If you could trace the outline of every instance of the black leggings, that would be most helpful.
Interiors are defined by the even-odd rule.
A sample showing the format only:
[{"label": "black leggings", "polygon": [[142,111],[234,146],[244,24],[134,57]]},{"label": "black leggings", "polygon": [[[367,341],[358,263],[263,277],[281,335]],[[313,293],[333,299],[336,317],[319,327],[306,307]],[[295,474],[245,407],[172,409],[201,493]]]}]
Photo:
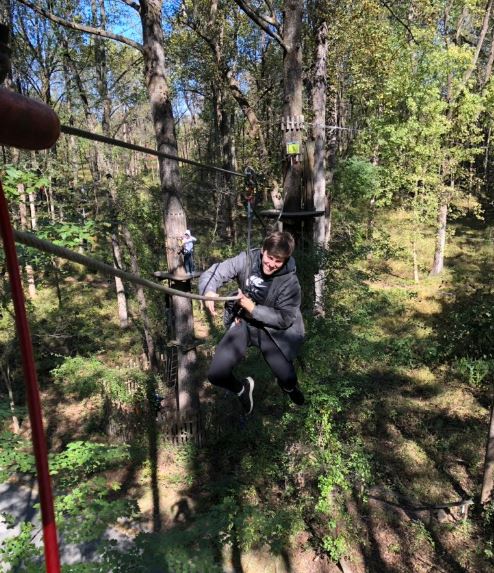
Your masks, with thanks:
[{"label": "black leggings", "polygon": [[268,334],[262,330],[249,325],[242,319],[239,323],[233,323],[218,345],[208,372],[208,379],[213,384],[237,393],[242,389],[242,384],[233,374],[233,369],[244,357],[249,346],[255,346],[259,347],[266,362],[276,377],[281,388],[285,390],[291,390],[297,385],[297,377],[293,363],[287,360]]}]

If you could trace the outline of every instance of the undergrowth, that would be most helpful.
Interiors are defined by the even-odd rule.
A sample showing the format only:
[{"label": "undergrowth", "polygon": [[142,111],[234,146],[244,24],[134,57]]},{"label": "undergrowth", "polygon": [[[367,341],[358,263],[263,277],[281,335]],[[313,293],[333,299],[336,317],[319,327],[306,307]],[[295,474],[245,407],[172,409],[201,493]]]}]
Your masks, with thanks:
[{"label": "undergrowth", "polygon": [[[361,232],[354,241],[336,241],[333,251],[317,254],[329,272],[325,293],[325,316],[314,318],[306,308],[307,339],[298,369],[307,405],[298,409],[282,394],[254,350],[239,368],[239,375],[251,375],[256,379],[255,414],[244,421],[233,398],[206,386],[208,422],[206,446],[174,450],[160,443],[181,473],[175,483],[181,494],[197,500],[192,517],[187,522],[170,524],[161,532],[141,533],[125,551],[108,541],[98,545],[97,564],[86,563],[67,567],[69,572],[114,571],[149,572],[158,561],[163,572],[221,572],[227,547],[239,563],[242,554],[262,548],[277,556],[296,546],[337,562],[370,534],[364,517],[369,510],[368,496],[373,487],[385,488],[399,499],[425,503],[456,499],[460,490],[473,497],[478,496],[486,416],[493,371],[491,287],[476,276],[477,283],[465,290],[452,269],[447,286],[430,280],[418,286],[398,276],[383,288],[391,257],[404,257],[387,234],[380,235],[371,249]],[[143,434],[129,447],[116,448],[83,440],[71,443],[51,458],[52,477],[62,494],[58,508],[62,528],[76,539],[89,539],[91,527],[99,534],[120,518],[137,519],[135,500],[121,497],[109,476],[115,464],[141,466],[143,477],[152,481],[155,461]],[[73,338],[73,326],[64,323],[54,301],[37,315],[34,332],[44,324],[58,325],[64,347],[51,346],[41,372],[63,399],[80,400],[102,393],[121,403],[131,404],[137,394],[128,394],[129,382],[139,388],[138,400],[143,401],[153,383],[125,357],[135,354],[139,342],[126,333],[124,350],[112,341],[113,325],[99,338],[84,342],[92,333],[87,323]],[[493,563],[493,504],[472,515],[470,529],[452,524],[461,543],[447,550],[456,556],[461,544],[469,546],[466,569],[473,572]],[[4,474],[31,473],[34,461],[23,437],[3,434],[0,461]],[[407,528],[407,538],[419,549],[443,555],[446,534],[421,522]],[[3,549],[6,562],[39,565],[38,554],[28,542],[32,534],[28,525]],[[67,314],[85,319],[84,294]],[[389,550],[394,556],[405,550],[397,539]],[[168,467],[160,467],[170,485],[173,480]],[[98,304],[101,312],[108,311],[104,295]],[[1,409],[5,428],[10,410]],[[5,325],[12,320],[7,313],[1,319]],[[374,565],[372,555],[367,554],[370,571]],[[382,528],[390,526],[382,516],[379,523]],[[210,341],[222,335],[218,327]]]}]

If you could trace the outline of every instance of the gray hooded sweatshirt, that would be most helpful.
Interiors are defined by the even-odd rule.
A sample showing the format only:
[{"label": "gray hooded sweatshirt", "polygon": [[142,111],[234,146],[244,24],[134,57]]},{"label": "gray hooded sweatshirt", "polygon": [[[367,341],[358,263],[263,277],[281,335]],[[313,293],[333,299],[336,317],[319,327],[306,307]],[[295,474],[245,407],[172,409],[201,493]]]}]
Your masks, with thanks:
[{"label": "gray hooded sweatshirt", "polygon": [[[291,256],[283,267],[268,278],[271,284],[263,302],[255,306],[252,317],[244,317],[250,326],[261,329],[268,334],[276,344],[287,360],[292,361],[299,353],[304,337],[304,325],[300,309],[301,299],[301,289],[296,273],[295,261]],[[199,291],[202,295],[208,292],[216,292],[222,286],[232,280],[236,280],[240,288],[244,290],[250,271],[260,264],[260,249],[252,249],[250,253],[249,262],[247,256],[245,251],[234,257],[213,265],[200,276],[199,283]]]}]

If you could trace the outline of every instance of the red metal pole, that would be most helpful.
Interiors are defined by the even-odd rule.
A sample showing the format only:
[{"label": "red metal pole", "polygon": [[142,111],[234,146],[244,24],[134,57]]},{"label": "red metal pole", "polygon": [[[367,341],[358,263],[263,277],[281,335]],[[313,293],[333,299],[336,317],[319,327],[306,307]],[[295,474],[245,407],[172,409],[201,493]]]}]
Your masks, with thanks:
[{"label": "red metal pole", "polygon": [[33,446],[36,462],[42,518],[45,562],[47,573],[60,573],[60,563],[51,482],[48,466],[48,458],[42,418],[40,398],[33,350],[29,326],[26,313],[24,296],[19,271],[19,267],[12,228],[9,215],[7,203],[0,180],[0,232],[3,242],[10,279],[15,315],[17,332],[20,344],[32,435]]}]

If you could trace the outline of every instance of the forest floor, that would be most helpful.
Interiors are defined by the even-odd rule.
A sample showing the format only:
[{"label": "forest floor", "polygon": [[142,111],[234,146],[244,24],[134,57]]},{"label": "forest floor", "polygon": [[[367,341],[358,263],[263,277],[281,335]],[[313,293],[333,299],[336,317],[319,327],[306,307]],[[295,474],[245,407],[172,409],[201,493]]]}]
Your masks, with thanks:
[{"label": "forest floor", "polygon": [[[428,278],[423,268],[421,283],[411,282],[409,266],[397,260],[378,264],[367,284],[372,292],[383,292],[395,304],[391,311],[372,317],[371,322],[353,328],[353,336],[365,340],[371,352],[377,342],[397,360],[366,359],[366,372],[359,371],[366,389],[357,394],[345,420],[347,428],[361,438],[375,470],[373,482],[362,498],[350,496],[346,506],[355,528],[353,544],[348,558],[336,564],[315,553],[307,542],[307,533],[300,534],[293,539],[290,547],[276,557],[266,548],[251,549],[243,554],[237,548],[226,545],[223,557],[223,570],[238,573],[332,573],[338,571],[358,573],[372,572],[379,573],[486,573],[494,571],[489,546],[482,543],[484,533],[478,505],[489,416],[489,393],[459,377],[452,368],[422,363],[421,358],[432,352],[437,335],[437,321],[458,292],[468,290],[468,286],[488,283],[494,275],[494,253],[491,228],[457,224],[449,245],[442,278]],[[177,456],[171,449],[159,462],[161,521],[164,530],[186,527],[202,511],[207,511],[208,483],[193,477],[186,459]],[[265,378],[259,388],[255,415],[265,420],[273,413],[273,403],[284,399],[270,380]],[[217,326],[199,319],[196,334],[198,338],[208,338]],[[152,517],[153,501],[149,489],[140,501],[141,510]],[[216,390],[205,388],[204,400],[221,398]],[[257,355],[249,357],[245,368],[256,367]],[[422,252],[423,260],[431,260],[431,252]],[[430,240],[423,247],[430,249]]]},{"label": "forest floor", "polygon": [[[366,269],[372,271],[366,281],[368,292],[384,296],[390,308],[352,326],[351,337],[360,361],[348,358],[348,370],[360,386],[351,399],[351,406],[344,415],[345,431],[360,439],[373,467],[372,481],[360,495],[349,494],[346,505],[353,532],[348,557],[336,564],[312,548],[306,531],[295,533],[290,544],[274,555],[267,546],[254,546],[243,552],[236,543],[224,543],[222,554],[216,556],[211,539],[218,540],[222,534],[208,514],[216,490],[227,478],[215,464],[211,450],[201,451],[161,444],[155,469],[149,463],[123,468],[111,475],[122,483],[122,492],[137,499],[143,518],[140,524],[125,530],[128,536],[158,528],[171,545],[191,534],[202,556],[217,562],[220,568],[203,570],[233,573],[445,573],[492,573],[492,545],[486,544],[478,502],[489,415],[489,392],[481,385],[464,379],[454,369],[424,358],[434,353],[440,316],[447,311],[457,293],[467,291],[469,286],[489,283],[494,275],[492,227],[457,223],[449,244],[442,278],[423,278],[419,284],[413,283],[408,261],[366,261]],[[256,412],[245,430],[232,399],[204,384],[201,391],[203,401],[227,409],[228,432],[249,435],[278,423],[281,413],[291,408],[253,352],[241,368],[262,370],[256,392]],[[44,403],[50,405],[46,421],[51,447],[56,450],[69,441],[88,438],[85,421],[91,417],[92,402],[62,401],[52,386],[44,390]],[[206,342],[200,363],[202,373],[221,332],[221,324],[211,322],[196,308],[196,336]],[[425,261],[431,260],[430,240],[419,255]],[[224,449],[236,444],[226,439]],[[173,403],[172,389],[165,399]],[[217,450],[218,458],[226,454]]]}]

